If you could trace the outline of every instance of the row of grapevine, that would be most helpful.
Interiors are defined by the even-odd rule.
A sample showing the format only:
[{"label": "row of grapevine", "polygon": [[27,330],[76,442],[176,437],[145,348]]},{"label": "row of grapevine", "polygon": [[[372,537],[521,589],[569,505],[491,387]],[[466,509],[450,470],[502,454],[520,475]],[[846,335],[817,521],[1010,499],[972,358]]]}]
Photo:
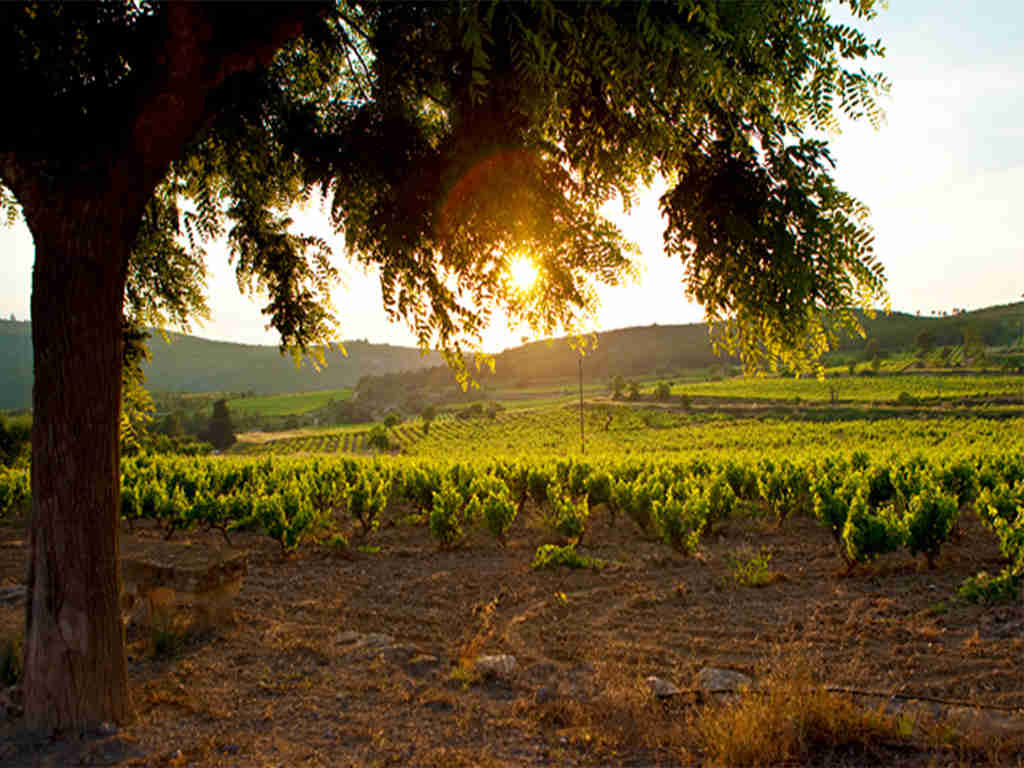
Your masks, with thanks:
[{"label": "row of grapevine", "polygon": [[[602,506],[613,520],[626,519],[683,553],[696,549],[704,533],[736,514],[771,516],[782,526],[791,515],[812,514],[831,532],[843,561],[850,567],[899,549],[924,557],[932,568],[964,511],[974,508],[999,541],[1008,564],[998,583],[1005,591],[1018,588],[1024,568],[1024,457],[997,452],[942,460],[918,455],[878,460],[861,451],[798,460],[763,458],[756,463],[737,460],[599,457],[586,460],[570,458],[544,460],[513,458],[448,461],[394,457],[194,457],[141,455],[124,459],[122,471],[122,515],[129,523],[142,518],[157,520],[168,534],[201,526],[229,533],[238,529],[262,530],[290,551],[308,539],[355,529],[362,535],[372,535],[387,511],[428,525],[442,547],[458,547],[471,525],[487,529],[500,543],[527,504],[541,516],[553,533],[570,544],[583,539],[592,509]],[[27,471],[0,471],[0,511],[25,503],[29,492]]]},{"label": "row of grapevine", "polygon": [[236,450],[237,454],[253,456],[303,454],[359,453],[368,450],[367,441],[368,431],[348,431],[344,432],[326,433],[321,435],[283,438],[260,443],[241,444]]}]

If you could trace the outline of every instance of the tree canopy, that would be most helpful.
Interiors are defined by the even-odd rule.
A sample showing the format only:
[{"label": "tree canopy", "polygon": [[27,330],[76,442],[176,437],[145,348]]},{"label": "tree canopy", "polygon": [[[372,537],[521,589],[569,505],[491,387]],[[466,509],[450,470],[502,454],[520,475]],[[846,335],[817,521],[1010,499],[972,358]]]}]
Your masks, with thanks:
[{"label": "tree canopy", "polygon": [[[331,338],[337,314],[326,299],[337,275],[322,239],[294,233],[288,207],[320,193],[330,202],[332,223],[345,237],[349,256],[379,269],[387,311],[408,322],[424,345],[454,346],[475,340],[497,306],[549,333],[594,306],[594,281],[615,282],[627,272],[630,246],[599,209],[617,195],[628,203],[637,186],[659,176],[670,183],[662,203],[666,249],[686,265],[686,290],[724,330],[720,340],[748,361],[818,354],[840,309],[885,301],[881,268],[873,256],[864,207],[834,186],[827,144],[817,138],[844,117],[881,120],[876,98],[887,80],[855,65],[884,51],[854,28],[832,22],[823,2],[808,0],[747,3],[685,1],[674,3],[342,3],[290,9],[305,33],[279,51],[264,70],[240,72],[213,92],[203,120],[180,149],[145,208],[135,240],[125,292],[126,314],[146,325],[183,324],[207,312],[203,290],[204,242],[227,233],[241,287],[261,286],[271,298],[264,310],[286,346],[305,349]],[[160,73],[151,56],[173,22],[173,7],[145,2],[125,5],[33,4],[5,7],[4,68],[14,72],[25,119],[5,122],[0,149],[34,158],[57,177],[89,160],[97,167],[117,156],[123,132],[142,128],[117,122],[122,107]],[[257,46],[287,12],[273,3],[243,14],[228,6],[202,8],[206,45]],[[507,280],[507,265],[521,252],[538,262],[541,279],[525,293]],[[872,0],[849,0],[855,18],[874,15]],[[90,141],[62,141],[69,129]]]},{"label": "tree canopy", "polygon": [[[883,271],[875,259],[864,207],[835,187],[825,134],[844,117],[880,120],[876,97],[888,83],[861,65],[884,52],[852,26],[832,21],[826,0],[677,0],[673,2],[414,2],[214,3],[138,1],[0,4],[0,65],[7,76],[8,111],[0,125],[0,204],[10,220],[21,211],[34,237],[32,514],[26,619],[26,719],[31,728],[81,727],[124,718],[129,710],[118,598],[118,434],[123,370],[139,326],[186,322],[204,313],[205,245],[226,234],[241,288],[261,287],[270,298],[263,310],[286,347],[307,351],[331,337],[337,314],[327,299],[336,274],[326,242],[295,230],[288,211],[294,203],[322,196],[351,258],[378,269],[387,311],[410,324],[422,344],[442,346],[458,360],[500,306],[544,333],[569,324],[594,305],[596,283],[613,283],[629,272],[632,247],[601,213],[602,205],[660,177],[669,184],[661,202],[666,250],[685,263],[685,289],[721,327],[719,341],[749,362],[805,362],[821,350],[836,327],[854,322],[850,307],[884,301]],[[527,290],[511,281],[507,266],[525,255],[538,265],[538,280]],[[844,0],[854,19],[873,15],[875,0]]]}]

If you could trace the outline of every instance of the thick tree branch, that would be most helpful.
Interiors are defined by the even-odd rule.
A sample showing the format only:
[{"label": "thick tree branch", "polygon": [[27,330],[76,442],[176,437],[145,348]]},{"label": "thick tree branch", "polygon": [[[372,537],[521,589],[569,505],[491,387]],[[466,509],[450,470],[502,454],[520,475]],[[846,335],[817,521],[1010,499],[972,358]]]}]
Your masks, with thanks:
[{"label": "thick tree branch", "polygon": [[146,90],[136,106],[130,144],[133,148],[131,161],[138,163],[156,178],[146,178],[146,186],[154,186],[183,149],[217,114],[216,92],[235,74],[261,71],[286,43],[302,34],[306,27],[325,14],[328,6],[322,3],[282,3],[257,5],[241,9],[238,5],[171,2],[166,11],[166,36],[155,58],[160,77]]}]

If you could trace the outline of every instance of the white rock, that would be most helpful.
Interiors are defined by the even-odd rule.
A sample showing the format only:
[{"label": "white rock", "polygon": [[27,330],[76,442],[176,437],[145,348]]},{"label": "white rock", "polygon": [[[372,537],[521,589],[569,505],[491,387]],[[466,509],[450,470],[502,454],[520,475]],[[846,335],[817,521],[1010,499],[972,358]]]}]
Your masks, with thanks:
[{"label": "white rock", "polygon": [[648,676],[645,680],[651,691],[654,696],[661,698],[671,697],[680,693],[680,689],[672,683],[653,676]]},{"label": "white rock", "polygon": [[518,663],[514,656],[507,654],[480,656],[475,660],[474,667],[483,677],[488,678],[509,679],[515,676],[518,670]]},{"label": "white rock", "polygon": [[706,693],[734,693],[751,686],[752,680],[748,675],[731,670],[712,667],[705,667],[698,672],[695,681],[695,687]]},{"label": "white rock", "polygon": [[372,650],[380,650],[390,645],[394,642],[394,638],[389,635],[381,633],[369,633],[362,637],[361,645],[366,648]]}]

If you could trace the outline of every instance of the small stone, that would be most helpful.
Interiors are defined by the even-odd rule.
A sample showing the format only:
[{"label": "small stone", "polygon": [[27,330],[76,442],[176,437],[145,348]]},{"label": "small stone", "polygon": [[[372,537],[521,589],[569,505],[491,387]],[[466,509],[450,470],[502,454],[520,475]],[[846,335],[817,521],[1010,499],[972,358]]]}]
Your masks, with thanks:
[{"label": "small stone", "polygon": [[370,633],[363,636],[361,645],[368,650],[380,650],[392,644],[394,640],[390,635],[380,633]]},{"label": "small stone", "polygon": [[660,698],[666,698],[680,694],[680,689],[672,683],[653,676],[648,676],[645,680],[651,691],[654,696]]},{"label": "small stone", "polygon": [[518,670],[518,663],[514,656],[507,654],[483,656],[476,659],[474,666],[477,671],[486,678],[509,679],[515,676]]},{"label": "small stone", "polygon": [[424,676],[437,669],[440,663],[438,657],[427,654],[419,654],[414,656],[407,662],[406,667],[407,671],[411,674],[418,677]]},{"label": "small stone", "polygon": [[338,634],[335,639],[339,645],[351,645],[359,642],[362,637],[361,633],[351,630],[343,631]]},{"label": "small stone", "polygon": [[708,694],[721,693],[738,693],[742,689],[751,686],[752,680],[748,675],[731,670],[712,667],[705,667],[698,672],[695,682],[695,687]]}]

